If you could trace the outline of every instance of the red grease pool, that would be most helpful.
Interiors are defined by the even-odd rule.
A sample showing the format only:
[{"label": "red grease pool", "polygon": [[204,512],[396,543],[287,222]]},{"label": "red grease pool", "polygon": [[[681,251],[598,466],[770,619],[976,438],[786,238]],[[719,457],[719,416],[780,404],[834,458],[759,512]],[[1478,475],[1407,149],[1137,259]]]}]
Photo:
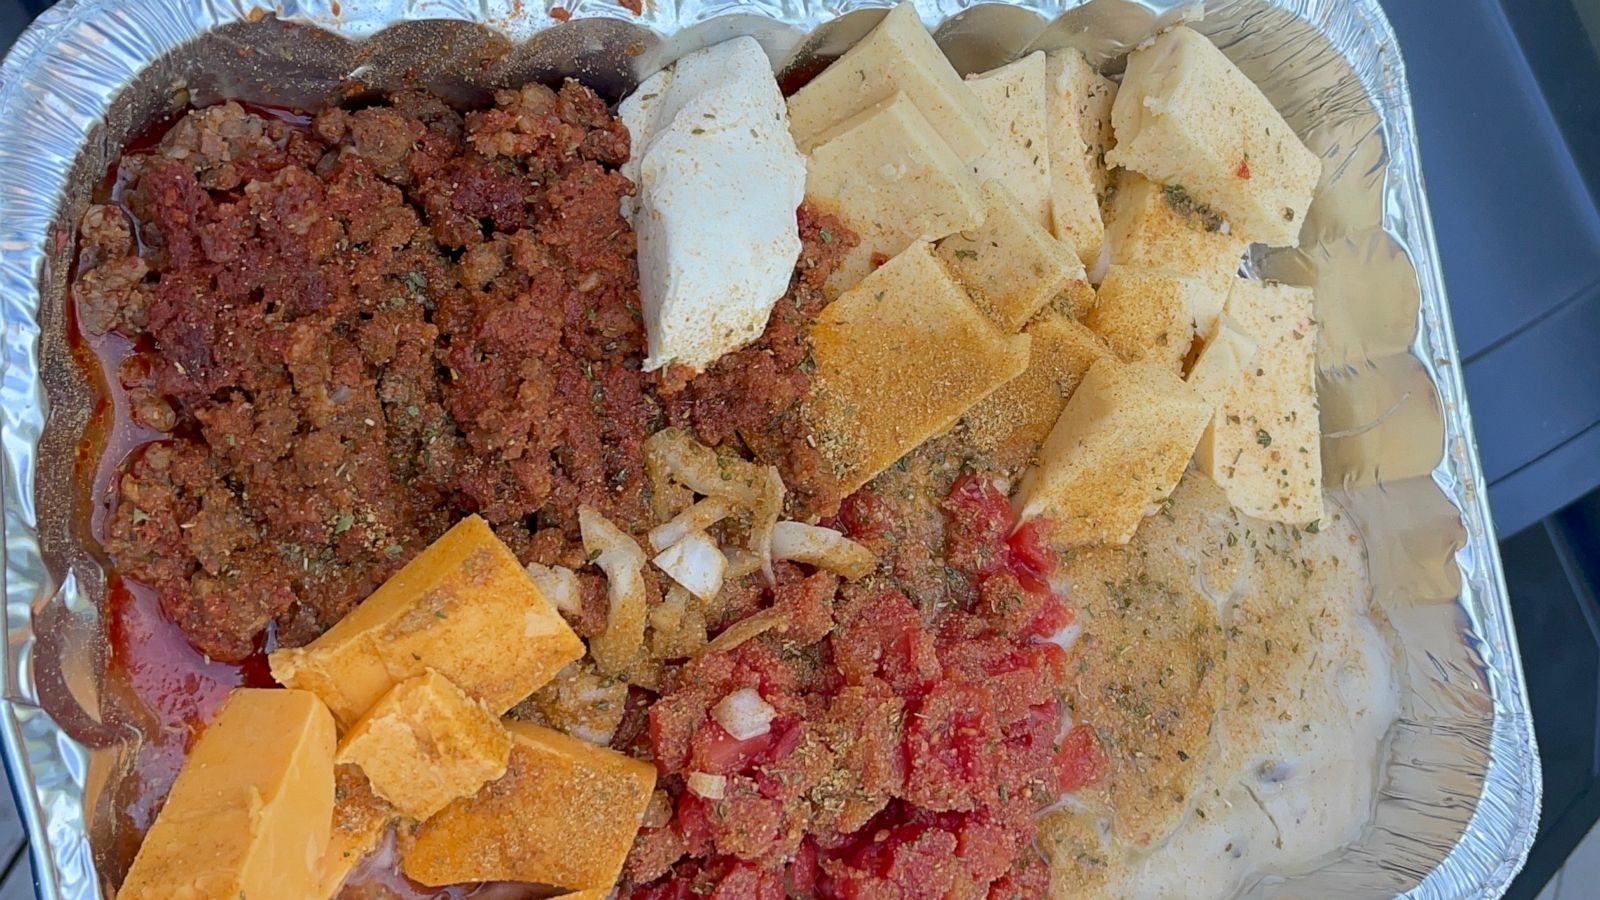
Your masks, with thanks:
[{"label": "red grease pool", "polygon": [[[943,503],[942,564],[961,589],[932,611],[906,592],[904,579],[880,576],[841,586],[830,576],[784,570],[774,603],[789,610],[789,629],[689,663],[676,672],[650,709],[648,738],[670,800],[640,837],[628,864],[636,900],[683,898],[1002,898],[1043,896],[1049,885],[1048,869],[1031,848],[1035,810],[1100,775],[1104,758],[1087,727],[1063,731],[1059,689],[1065,652],[1043,639],[1070,624],[1069,607],[1049,583],[1058,561],[1030,527],[1014,533],[1010,505],[997,486],[969,475],[959,478]],[[847,500],[838,522],[851,536],[893,553],[905,529],[897,505],[865,491]],[[739,741],[719,724],[711,711],[724,696],[751,687],[778,712],[767,733]],[[722,777],[720,797],[697,795],[686,788],[690,772]]]}]

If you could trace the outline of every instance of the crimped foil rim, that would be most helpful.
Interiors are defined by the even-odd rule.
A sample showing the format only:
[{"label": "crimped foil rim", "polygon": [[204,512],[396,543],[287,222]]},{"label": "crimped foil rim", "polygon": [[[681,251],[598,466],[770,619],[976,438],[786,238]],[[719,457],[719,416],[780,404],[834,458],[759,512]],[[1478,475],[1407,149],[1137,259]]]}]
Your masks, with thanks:
[{"label": "crimped foil rim", "polygon": [[[240,0],[67,0],[43,13],[16,42],[0,73],[0,269],[0,464],[6,579],[3,718],[0,723],[7,767],[30,838],[30,850],[41,897],[83,900],[101,893],[83,822],[87,753],[41,711],[33,667],[33,609],[71,581],[55,586],[40,554],[34,488],[40,469],[36,453],[49,410],[39,366],[39,290],[71,159],[113,98],[146,64],[222,24],[258,17],[263,10]],[[1522,671],[1447,305],[1423,182],[1405,73],[1392,29],[1377,0],[1272,0],[1272,5],[1329,31],[1338,27],[1366,38],[1337,47],[1360,79],[1380,115],[1388,156],[1381,224],[1408,252],[1421,287],[1421,326],[1411,348],[1438,388],[1447,425],[1445,455],[1431,479],[1462,513],[1468,540],[1455,556],[1463,579],[1458,605],[1468,619],[1495,705],[1488,766],[1474,816],[1450,853],[1407,897],[1498,896],[1509,885],[1533,842],[1542,787]],[[312,25],[359,41],[400,20],[449,19],[485,24],[518,42],[558,23],[546,7],[524,9],[518,0],[385,0],[342,8],[335,0],[282,3],[269,12],[286,21]],[[729,13],[756,14],[807,28],[846,12],[891,5],[883,0],[679,0],[651,6],[640,18],[610,0],[562,2],[573,18],[603,18],[640,24],[663,36]],[[978,4],[960,0],[918,0],[925,21],[939,21]],[[1043,0],[1023,5],[1048,19],[1078,4],[1075,0]],[[1186,4],[1115,0],[1163,14]]]}]

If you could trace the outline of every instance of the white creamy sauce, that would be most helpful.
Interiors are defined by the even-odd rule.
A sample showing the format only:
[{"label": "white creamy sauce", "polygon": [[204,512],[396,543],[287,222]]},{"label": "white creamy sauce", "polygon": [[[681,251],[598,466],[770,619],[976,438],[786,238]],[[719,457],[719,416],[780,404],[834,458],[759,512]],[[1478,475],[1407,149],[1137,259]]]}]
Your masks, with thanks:
[{"label": "white creamy sauce", "polygon": [[[1315,534],[1241,517],[1229,510],[1217,487],[1192,472],[1181,485],[1168,512],[1147,521],[1129,548],[1093,552],[1067,563],[1068,574],[1087,596],[1089,579],[1113,581],[1132,572],[1132,583],[1184,581],[1197,599],[1187,625],[1218,626],[1223,651],[1189,707],[1211,709],[1204,745],[1182,744],[1201,761],[1184,781],[1158,769],[1113,759],[1109,781],[1125,779],[1121,786],[1101,785],[1064,799],[1045,818],[1040,845],[1053,857],[1055,897],[1226,899],[1264,876],[1297,874],[1313,868],[1358,838],[1373,814],[1385,736],[1399,711],[1394,655],[1378,617],[1369,608],[1370,594],[1362,545],[1346,517],[1332,504]],[[1181,783],[1180,797],[1165,796],[1172,805],[1171,831],[1143,831],[1158,815],[1128,826],[1129,810],[1111,801],[1141,794],[1136,788],[1151,779],[1159,788]],[[1077,644],[1091,652],[1097,636],[1117,640],[1145,626],[1087,612]],[[1190,644],[1142,647],[1153,665],[1166,656],[1185,661]],[[1176,749],[1154,739],[1138,749],[1156,756]]]},{"label": "white creamy sauce", "polygon": [[633,157],[622,169],[638,186],[638,196],[627,213],[637,233],[640,288],[649,352],[643,368],[650,371],[676,362],[700,371],[721,356],[759,337],[775,302],[786,292],[800,249],[795,212],[803,198],[806,168],[789,132],[786,108],[767,57],[755,39],[742,37],[687,55],[668,70],[647,79],[620,107],[619,114],[633,137]]}]

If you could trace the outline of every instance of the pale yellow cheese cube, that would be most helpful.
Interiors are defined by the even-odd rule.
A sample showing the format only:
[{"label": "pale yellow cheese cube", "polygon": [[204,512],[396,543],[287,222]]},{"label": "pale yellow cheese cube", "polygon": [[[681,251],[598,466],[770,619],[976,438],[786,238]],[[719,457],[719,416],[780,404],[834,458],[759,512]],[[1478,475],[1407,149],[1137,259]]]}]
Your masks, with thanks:
[{"label": "pale yellow cheese cube", "polygon": [[1028,216],[1002,182],[991,181],[982,186],[986,213],[981,227],[950,235],[938,244],[938,254],[972,298],[1006,332],[1016,332],[1050,301],[1077,283],[1081,291],[1088,289],[1086,273],[1074,253]]},{"label": "pale yellow cheese cube", "polygon": [[1090,143],[1099,141],[1099,134],[1085,135],[1077,82],[1058,64],[1055,72],[1046,74],[1046,128],[1048,133],[1051,192],[1051,230],[1056,237],[1074,249],[1083,265],[1090,270],[1098,270],[1104,243],[1105,232],[1100,203],[1102,188],[1098,185],[1090,158]]},{"label": "pale yellow cheese cube", "polygon": [[1084,318],[1084,325],[1103,338],[1122,359],[1130,361],[1147,360],[1159,363],[1176,375],[1180,375],[1194,335],[1195,309],[1215,306],[1220,309],[1221,302],[1213,300],[1214,292],[1203,280],[1169,271],[1112,265],[1100,285],[1095,306]]},{"label": "pale yellow cheese cube", "polygon": [[906,95],[965,165],[981,157],[993,140],[988,121],[980,105],[924,27],[912,2],[896,5],[870,33],[788,99],[789,127],[802,153],[821,143],[820,136],[841,121],[900,93]]},{"label": "pale yellow cheese cube", "polygon": [[1215,408],[1220,407],[1244,374],[1247,366],[1253,362],[1257,349],[1255,342],[1232,317],[1223,315],[1210,338],[1206,340],[1185,380],[1203,398]]},{"label": "pale yellow cheese cube", "polygon": [[1029,337],[1002,333],[972,302],[927,243],[914,244],[820,312],[810,332],[816,366],[812,390],[805,404],[807,420],[820,451],[833,467],[845,492],[850,493],[926,440],[949,429],[961,415],[996,388],[1020,374],[1027,364]]},{"label": "pale yellow cheese cube", "polygon": [[934,240],[983,223],[983,201],[980,187],[969,167],[958,159],[904,94],[898,94],[842,123],[811,151],[807,164],[806,197],[821,210],[837,215],[860,239],[824,287],[830,299],[855,285],[878,265],[918,240]]},{"label": "pale yellow cheese cube", "polygon": [[335,774],[335,799],[329,844],[320,869],[318,896],[324,900],[335,898],[351,872],[376,849],[391,823],[398,819],[398,813],[388,804],[374,794],[370,784],[359,768],[353,765],[338,765]]},{"label": "pale yellow cheese cube", "polygon": [[283,685],[311,690],[323,699],[343,726],[351,726],[396,684],[433,668],[499,715],[552,678],[562,667],[584,654],[584,644],[536,588],[514,555],[480,517],[470,515],[426,548],[335,626],[306,647],[279,650],[270,655],[272,674]]},{"label": "pale yellow cheese cube", "polygon": [[973,170],[980,183],[994,180],[1004,184],[1028,216],[1043,228],[1050,228],[1050,186],[1048,140],[1045,113],[1045,58],[1043,52],[1036,52],[999,68],[980,74],[967,76],[967,84],[988,116],[996,139],[987,152],[974,163]]},{"label": "pale yellow cheese cube", "polygon": [[1022,520],[1043,519],[1051,538],[1067,546],[1127,543],[1144,517],[1155,512],[1178,483],[1212,412],[1209,404],[1163,366],[1150,363],[1124,363],[1106,357],[1093,364],[1067,404],[1038,454],[1038,463],[1024,477],[1012,502]]},{"label": "pale yellow cheese cube", "polygon": [[504,774],[511,743],[496,714],[432,670],[396,685],[346,733],[340,744],[337,761],[360,766],[375,792],[405,816],[425,820],[453,800],[475,793],[483,784]]},{"label": "pale yellow cheese cube", "polygon": [[544,884],[569,889],[609,888],[616,880],[635,837],[656,780],[655,766],[531,723],[508,720],[504,723],[514,742],[505,776],[485,786],[474,796],[458,800],[420,826],[402,856],[402,869],[409,878],[429,886],[486,881],[512,881]]},{"label": "pale yellow cheese cube", "polygon": [[323,702],[308,691],[238,688],[231,693],[215,720],[204,730],[181,769],[161,811],[146,836],[117,896],[122,900],[209,900],[242,897],[318,897],[322,862],[329,843],[334,801],[335,722]]},{"label": "pale yellow cheese cube", "polygon": [[1031,462],[1091,364],[1111,352],[1098,337],[1068,315],[1053,308],[1046,310],[1023,330],[1031,339],[1028,365],[1021,375],[1005,383],[967,412],[963,419],[968,441],[975,451],[988,454],[992,462],[1002,470],[1013,470]]},{"label": "pale yellow cheese cube", "polygon": [[1222,214],[1240,237],[1278,247],[1295,244],[1321,173],[1321,160],[1308,150],[1257,86],[1205,37],[1186,27],[1177,27],[1157,37],[1151,45],[1132,51],[1112,112],[1116,145],[1107,155],[1108,162],[1137,171],[1160,183],[1182,187],[1197,200]]},{"label": "pale yellow cheese cube", "polygon": [[1239,279],[1227,300],[1227,313],[1257,345],[1256,355],[1222,402],[1196,453],[1196,465],[1222,487],[1232,505],[1243,513],[1271,521],[1306,525],[1323,516],[1320,425],[1316,391],[1315,354],[1318,328],[1313,317],[1313,295],[1310,289]]},{"label": "pale yellow cheese cube", "polygon": [[1049,52],[1046,63],[1046,79],[1052,90],[1060,97],[1061,109],[1071,108],[1076,111],[1079,137],[1084,143],[1085,165],[1098,197],[1104,197],[1109,187],[1110,177],[1105,158],[1106,153],[1115,144],[1111,116],[1117,85],[1091,65],[1081,51],[1069,48]]},{"label": "pale yellow cheese cube", "polygon": [[1111,263],[1150,268],[1165,268],[1195,276],[1221,275],[1235,277],[1250,242],[1230,232],[1228,224],[1220,215],[1190,196],[1184,188],[1162,186],[1134,172],[1122,170],[1106,205],[1106,235]]}]

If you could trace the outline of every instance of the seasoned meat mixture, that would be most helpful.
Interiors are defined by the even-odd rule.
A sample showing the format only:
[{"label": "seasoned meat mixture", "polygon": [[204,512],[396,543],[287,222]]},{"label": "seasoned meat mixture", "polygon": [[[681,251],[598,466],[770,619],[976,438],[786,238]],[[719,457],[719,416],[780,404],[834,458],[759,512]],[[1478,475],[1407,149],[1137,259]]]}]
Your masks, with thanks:
[{"label": "seasoned meat mixture", "polygon": [[[182,116],[151,151],[127,155],[118,167],[114,196],[84,215],[73,295],[79,326],[91,341],[112,331],[132,339],[135,350],[110,375],[127,395],[134,424],[165,434],[125,460],[102,540],[118,574],[150,586],[192,643],[214,659],[238,660],[270,641],[293,646],[315,638],[465,513],[481,513],[525,560],[580,562],[575,510],[586,503],[634,533],[649,526],[641,442],[669,421],[690,427],[706,441],[778,465],[798,504],[822,513],[838,505],[837,487],[799,434],[793,407],[810,380],[801,325],[821,303],[818,288],[849,236],[836,222],[801,211],[806,248],[790,295],[780,303],[766,337],[697,378],[645,376],[633,234],[618,210],[634,186],[615,169],[629,154],[629,134],[591,90],[569,81],[557,91],[537,84],[498,93],[493,108],[464,114],[423,93],[407,93],[356,111],[329,109],[311,120],[224,104]],[[584,592],[598,600],[604,588],[592,574]]]}]

